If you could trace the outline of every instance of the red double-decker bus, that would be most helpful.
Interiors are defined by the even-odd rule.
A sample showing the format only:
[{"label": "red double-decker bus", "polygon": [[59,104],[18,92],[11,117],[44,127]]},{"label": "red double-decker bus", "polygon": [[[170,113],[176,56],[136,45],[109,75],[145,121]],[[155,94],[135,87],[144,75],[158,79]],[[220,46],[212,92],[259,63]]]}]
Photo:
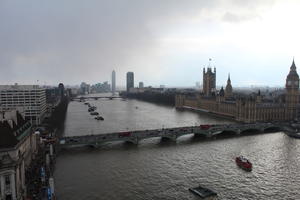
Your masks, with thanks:
[{"label": "red double-decker bus", "polygon": [[200,125],[200,127],[202,130],[206,130],[212,127],[210,126],[212,125]]},{"label": "red double-decker bus", "polygon": [[131,136],[131,132],[122,132],[117,135],[120,137],[127,137]]}]

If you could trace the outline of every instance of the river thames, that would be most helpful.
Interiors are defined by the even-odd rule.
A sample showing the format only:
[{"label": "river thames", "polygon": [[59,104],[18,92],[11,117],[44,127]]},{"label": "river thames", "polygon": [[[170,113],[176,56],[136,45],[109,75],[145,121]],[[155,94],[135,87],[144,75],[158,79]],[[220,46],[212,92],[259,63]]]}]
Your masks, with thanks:
[{"label": "river thames", "polygon": [[[161,142],[159,138],[152,138],[141,141],[137,146],[119,142],[108,143],[97,149],[85,147],[64,150],[57,156],[55,175],[55,191],[58,199],[63,200],[121,200],[125,199],[130,200],[170,200],[174,199],[183,200],[195,200],[200,198],[188,191],[188,187],[194,187],[200,184],[214,190],[218,193],[218,199],[292,199],[300,199],[300,141],[289,137],[281,132],[273,133],[214,139],[195,138],[191,135],[183,136],[177,139],[177,142]],[[70,102],[65,123],[64,136],[69,136],[107,133],[120,131],[165,128],[169,127],[190,126],[202,124],[234,123],[234,122],[199,113],[188,111],[179,111],[172,107],[134,100],[128,100],[124,101],[120,99],[108,100],[103,99],[88,101],[93,105],[97,106],[97,111],[104,117],[105,121],[97,121],[87,112],[87,106],[80,102]],[[253,164],[253,172],[245,172],[236,166],[234,158],[239,155],[245,155]]]}]

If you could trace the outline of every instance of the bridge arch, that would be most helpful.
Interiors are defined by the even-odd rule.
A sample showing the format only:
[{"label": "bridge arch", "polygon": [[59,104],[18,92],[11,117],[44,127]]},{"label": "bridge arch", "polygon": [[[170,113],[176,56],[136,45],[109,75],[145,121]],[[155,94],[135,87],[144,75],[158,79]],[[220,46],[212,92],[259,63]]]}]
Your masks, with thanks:
[{"label": "bridge arch", "polygon": [[234,136],[238,134],[238,130],[228,129],[224,129],[226,130],[220,131],[221,132],[214,134],[218,137],[230,137]]},{"label": "bridge arch", "polygon": [[177,138],[177,136],[175,135],[169,135],[171,136],[166,135],[165,136],[161,136],[161,141],[171,141],[176,142]]},{"label": "bridge arch", "polygon": [[202,132],[196,132],[195,134],[194,132],[194,137],[197,138],[206,138],[207,136],[207,134]]},{"label": "bridge arch", "polygon": [[139,138],[139,141],[142,141],[150,139],[150,140],[153,139],[158,138],[156,139],[161,139],[161,136],[152,136],[148,137],[150,136],[147,137]]},{"label": "bridge arch", "polygon": [[122,143],[122,141],[126,143],[132,144],[136,144],[137,145],[139,141],[140,140],[136,137],[122,137],[120,138],[120,137],[113,140],[115,141],[121,141]]},{"label": "bridge arch", "polygon": [[282,128],[279,126],[272,126],[264,128],[263,132],[264,130],[264,133],[269,133],[282,131]]},{"label": "bridge arch", "polygon": [[189,135],[194,137],[196,134],[194,133],[183,133],[185,134],[181,134],[177,135],[177,138],[176,139],[180,138],[180,137]]},{"label": "bridge arch", "polygon": [[259,128],[247,128],[240,131],[241,136],[242,135],[248,135],[257,134],[263,131],[264,130],[262,130]]}]

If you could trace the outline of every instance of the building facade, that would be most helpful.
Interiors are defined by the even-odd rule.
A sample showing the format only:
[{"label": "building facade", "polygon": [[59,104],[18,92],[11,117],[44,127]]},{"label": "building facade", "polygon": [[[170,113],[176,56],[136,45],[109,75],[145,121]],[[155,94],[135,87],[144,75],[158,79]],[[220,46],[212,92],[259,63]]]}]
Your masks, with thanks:
[{"label": "building facade", "polygon": [[126,79],[127,92],[130,92],[130,88],[134,88],[134,73],[132,72],[127,72]]},{"label": "building facade", "polygon": [[37,152],[37,140],[36,135],[32,133],[32,127],[31,123],[23,118],[23,116],[15,110],[10,111],[2,113],[0,117],[0,200],[21,200],[25,199],[26,193],[25,170],[29,165],[33,157]]},{"label": "building facade", "polygon": [[45,116],[46,112],[46,93],[45,89],[41,88],[37,85],[20,85],[14,84],[16,85],[0,85],[0,111],[7,111],[16,109],[19,110],[24,110],[25,119],[30,121],[31,123],[36,125],[41,123]]},{"label": "building facade", "polygon": [[144,83],[143,82],[139,82],[139,88],[144,88]]},{"label": "building facade", "polygon": [[46,117],[50,117],[57,106],[58,106],[61,101],[61,90],[59,90],[59,88],[54,87],[56,88],[47,88],[45,89],[46,93],[46,102],[47,106],[46,113]]},{"label": "building facade", "polygon": [[112,86],[111,91],[112,89],[112,93],[114,96],[116,89],[116,74],[114,69],[112,72],[112,80],[111,84]]},{"label": "building facade", "polygon": [[90,93],[104,93],[111,92],[111,85],[107,82],[109,81],[106,81],[102,83],[97,83],[91,86],[90,89]]},{"label": "building facade", "polygon": [[83,81],[80,85],[80,92],[79,93],[83,95],[91,93],[90,92],[90,85],[84,82]]},{"label": "building facade", "polygon": [[203,92],[199,94],[188,95],[184,94],[178,94],[175,98],[175,104],[177,108],[187,108],[212,113],[230,118],[240,122],[245,122],[249,123],[256,122],[285,121],[293,120],[298,118],[299,96],[299,77],[296,70],[296,65],[293,61],[286,79],[285,94],[280,96],[274,97],[270,99],[265,98],[259,91],[257,93],[248,95],[234,94],[229,75],[225,91],[223,87],[218,91],[213,91],[215,84],[215,69],[213,73],[209,67],[206,73],[203,69]]}]

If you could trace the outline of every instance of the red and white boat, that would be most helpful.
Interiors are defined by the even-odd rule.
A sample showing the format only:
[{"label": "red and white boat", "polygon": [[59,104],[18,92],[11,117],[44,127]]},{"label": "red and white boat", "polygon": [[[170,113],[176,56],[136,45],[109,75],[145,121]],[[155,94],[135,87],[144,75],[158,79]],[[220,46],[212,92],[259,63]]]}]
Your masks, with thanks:
[{"label": "red and white boat", "polygon": [[235,160],[237,165],[241,168],[247,171],[251,171],[252,169],[252,163],[247,159],[242,156],[239,156],[238,158],[237,156]]}]

